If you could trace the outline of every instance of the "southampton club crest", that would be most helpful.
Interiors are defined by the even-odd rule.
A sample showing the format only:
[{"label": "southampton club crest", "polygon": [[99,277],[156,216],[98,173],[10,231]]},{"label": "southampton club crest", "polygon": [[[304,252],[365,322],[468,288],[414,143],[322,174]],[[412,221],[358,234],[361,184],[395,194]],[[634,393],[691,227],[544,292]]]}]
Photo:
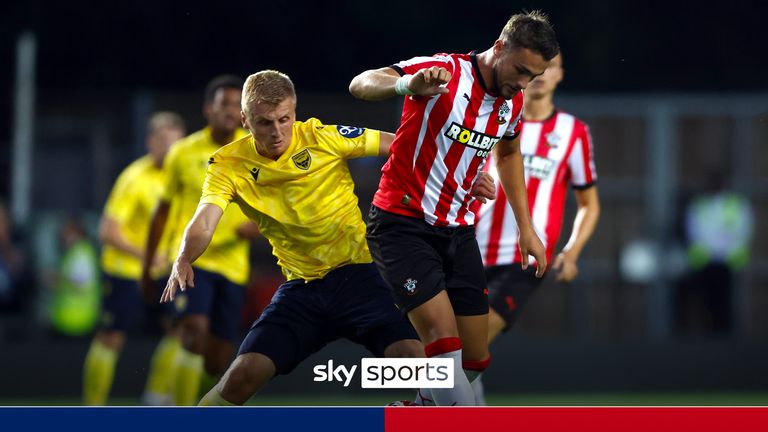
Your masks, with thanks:
[{"label": "southampton club crest", "polygon": [[417,280],[410,278],[408,278],[403,285],[403,286],[407,291],[407,295],[411,295],[415,294],[417,285]]},{"label": "southampton club crest", "polygon": [[308,170],[311,164],[312,160],[309,150],[305,148],[305,149],[298,153],[292,156],[292,160],[297,168],[304,170]]},{"label": "southampton club crest", "polygon": [[506,123],[506,119],[504,118],[510,111],[510,109],[506,101],[502,103],[502,104],[499,108],[497,118],[497,123],[500,125]]}]

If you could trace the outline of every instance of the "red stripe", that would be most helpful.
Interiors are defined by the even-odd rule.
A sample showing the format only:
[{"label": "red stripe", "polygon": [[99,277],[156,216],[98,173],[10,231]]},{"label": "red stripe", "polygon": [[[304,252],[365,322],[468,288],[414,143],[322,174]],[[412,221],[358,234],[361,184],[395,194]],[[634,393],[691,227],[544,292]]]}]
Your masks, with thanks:
[{"label": "red stripe", "polygon": [[[427,130],[423,142],[416,160],[414,177],[411,181],[405,180],[412,189],[410,192],[420,205],[426,188],[426,180],[432,168],[437,150],[437,143],[436,139],[441,133],[443,127],[450,115],[453,105],[453,101],[457,91],[458,85],[461,79],[461,68],[456,68],[454,75],[447,87],[449,92],[439,97],[431,112],[427,121]],[[419,136],[417,131],[414,141]],[[411,161],[405,161],[410,165]]]},{"label": "red stripe", "polygon": [[550,197],[547,222],[545,226],[545,230],[547,238],[546,251],[547,259],[551,262],[555,247],[560,236],[562,228],[568,181],[567,178],[568,161],[573,151],[578,151],[575,147],[576,140],[581,137],[583,130],[583,124],[576,120],[566,151],[553,180],[553,190]]},{"label": "red stripe", "polygon": [[470,370],[480,372],[482,372],[487,369],[491,361],[491,357],[489,355],[486,359],[477,361],[464,360],[462,363],[462,368],[466,370]]},{"label": "red stripe", "polygon": [[446,68],[449,72],[453,73],[453,66],[452,62],[448,62],[439,60],[433,60],[431,61],[426,61],[403,66],[400,68],[407,74],[414,74],[420,70],[436,66]]},{"label": "red stripe", "polygon": [[384,431],[389,432],[422,432],[426,429],[444,432],[463,432],[480,428],[485,432],[506,431],[511,430],[545,432],[646,432],[650,431],[663,432],[693,431],[702,432],[721,432],[728,431],[751,432],[765,431],[768,420],[768,408],[764,407],[514,407],[432,407],[426,409],[395,407],[385,407],[384,412]]},{"label": "red stripe", "polygon": [[594,176],[592,170],[592,150],[591,139],[589,132],[584,124],[577,120],[576,123],[580,128],[579,135],[582,140],[582,150],[585,175],[585,183],[587,184],[592,182]]},{"label": "red stripe", "polygon": [[500,245],[506,210],[508,206],[506,194],[503,188],[497,183],[497,197],[494,203],[493,212],[491,216],[490,229],[485,260],[485,266],[497,265],[499,247]]},{"label": "red stripe", "polygon": [[[559,114],[556,115],[544,122],[541,129],[536,150],[535,155],[544,158],[546,158],[549,152],[550,148],[547,142],[547,135],[554,130]],[[541,180],[533,176],[529,176],[527,188],[528,202],[529,213],[532,215],[536,198],[541,181]],[[516,262],[522,262],[523,258],[518,245],[514,260]]]},{"label": "red stripe", "polygon": [[[458,184],[455,178],[455,171],[467,147],[460,143],[454,141],[449,144],[449,149],[444,161],[448,171],[442,187],[440,193],[439,199],[435,209],[435,215],[437,219],[435,223],[436,226],[448,226],[447,215],[454,200],[458,188]],[[478,109],[481,107],[485,93],[479,86],[472,85],[471,98],[464,113],[462,126],[467,129],[473,130],[476,124],[478,113]],[[474,73],[470,78],[476,83]]]},{"label": "red stripe", "polygon": [[[478,157],[474,157],[469,167],[462,186],[463,190],[468,190],[476,177],[481,163],[486,163],[488,160]],[[457,214],[456,220],[459,225],[466,225],[465,216],[468,210],[469,210],[467,204],[471,198],[471,193],[467,193]],[[493,115],[491,115],[486,125],[484,132],[486,135],[493,136],[498,136],[500,125],[495,120]],[[505,100],[499,97],[494,103],[492,113],[497,113],[499,109]],[[479,209],[479,204],[474,208]],[[477,215],[476,210],[473,214]]]},{"label": "red stripe", "polygon": [[448,337],[439,339],[425,346],[425,353],[426,357],[434,357],[438,355],[447,353],[455,351],[462,349],[461,339],[457,337]]}]

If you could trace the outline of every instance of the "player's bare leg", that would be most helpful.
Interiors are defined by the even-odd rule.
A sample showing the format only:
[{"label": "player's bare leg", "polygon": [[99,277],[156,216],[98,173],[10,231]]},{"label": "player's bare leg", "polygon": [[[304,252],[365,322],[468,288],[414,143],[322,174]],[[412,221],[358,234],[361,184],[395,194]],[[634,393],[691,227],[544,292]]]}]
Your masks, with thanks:
[{"label": "player's bare leg", "polygon": [[[481,375],[488,366],[490,362],[490,354],[488,350],[488,346],[487,337],[489,329],[488,319],[489,315],[480,315],[476,316],[457,316],[457,322],[464,348],[463,355],[463,368],[468,380],[472,386],[477,405],[485,405],[485,401],[481,385]],[[478,388],[480,388],[480,392],[478,396]]]},{"label": "player's bare leg", "polygon": [[260,353],[246,353],[238,356],[223,376],[219,383],[210,390],[200,401],[200,405],[242,405],[269,381],[276,374],[276,367],[270,358]]},{"label": "player's bare leg", "polygon": [[489,308],[488,321],[488,345],[494,341],[497,336],[501,334],[506,325],[505,321],[493,308]]}]

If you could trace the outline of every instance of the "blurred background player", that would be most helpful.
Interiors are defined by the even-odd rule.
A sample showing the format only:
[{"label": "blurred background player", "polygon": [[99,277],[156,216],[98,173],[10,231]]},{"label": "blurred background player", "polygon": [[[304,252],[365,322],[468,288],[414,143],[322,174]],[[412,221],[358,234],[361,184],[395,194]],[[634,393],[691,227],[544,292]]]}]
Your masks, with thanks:
[{"label": "blurred background player", "polygon": [[708,335],[727,336],[733,331],[735,322],[732,311],[734,300],[734,285],[749,261],[749,248],[754,229],[754,215],[749,198],[729,187],[723,167],[708,170],[706,188],[692,197],[685,207],[684,222],[685,243],[687,247],[688,270],[680,282],[676,292],[675,305],[678,319],[677,326],[680,334],[697,336]]},{"label": "blurred background player", "polygon": [[[600,212],[591,136],[587,125],[575,117],[556,108],[553,101],[554,92],[563,78],[562,57],[557,55],[543,74],[531,82],[525,92],[522,129],[520,143],[525,165],[525,178],[531,218],[537,234],[545,244],[547,260],[551,260],[562,229],[567,189],[570,183],[576,199],[577,210],[568,242],[554,260],[551,268],[556,271],[556,281],[571,282],[578,275],[578,258],[595,229]],[[497,199],[482,205],[477,226],[477,238],[483,259],[489,292],[488,344],[503,331],[508,331],[517,319],[523,307],[542,280],[535,277],[536,261],[530,260],[531,267],[524,269],[518,243],[519,230],[493,163],[485,166],[497,182]],[[485,404],[481,380],[477,379],[474,384],[478,403]]]},{"label": "blurred background player", "polygon": [[[177,405],[192,405],[197,401],[203,377],[202,391],[207,390],[226,369],[234,353],[234,344],[239,338],[239,319],[249,273],[249,239],[258,234],[254,224],[247,219],[237,206],[230,206],[226,212],[208,250],[195,263],[197,288],[176,299],[174,305],[180,316],[178,323],[182,345],[174,388],[174,400]],[[222,146],[246,136],[247,132],[240,127],[240,103],[242,80],[237,76],[221,75],[210,81],[204,93],[203,114],[207,121],[206,127],[182,139],[169,152],[164,165],[165,184],[160,202],[152,219],[142,273],[142,285],[147,289],[154,289],[149,271],[160,239],[169,238],[169,251],[174,254],[179,250],[184,228],[195,213],[204,181],[207,165],[213,153]]]},{"label": "blurred background player", "polygon": [[75,337],[87,335],[92,332],[98,321],[100,308],[99,302],[101,298],[98,257],[98,252],[90,240],[82,223],[73,217],[69,217],[62,223],[59,233],[59,246],[61,250],[61,257],[51,285],[53,289],[50,304],[50,321],[52,328],[57,335]]},{"label": "blurred background player", "polygon": [[491,362],[486,341],[488,305],[482,261],[475,238],[475,218],[470,191],[489,154],[493,152],[518,223],[523,256],[533,255],[540,264],[536,276],[543,276],[546,269],[545,249],[533,229],[528,211],[522,158],[519,147],[520,116],[523,102],[522,91],[532,79],[543,73],[559,49],[555,34],[546,16],[538,12],[512,15],[491,48],[479,54],[441,54],[402,61],[392,66],[364,72],[353,79],[349,88],[354,97],[369,100],[379,100],[406,94],[401,122],[371,207],[368,231],[372,254],[384,278],[389,284],[402,311],[407,314],[420,336],[428,357],[451,358],[454,363],[454,389],[433,389],[432,394],[437,405],[475,405],[475,398],[470,384]]},{"label": "blurred background player", "polygon": [[[96,334],[85,360],[83,378],[83,402],[88,405],[105,405],[113,382],[116,361],[125,343],[126,333],[137,324],[142,314],[144,304],[138,283],[141,273],[142,260],[145,254],[145,244],[152,215],[158,203],[164,182],[162,169],[164,160],[172,144],[185,136],[185,127],[182,119],[178,114],[170,112],[157,112],[148,121],[146,144],[148,153],[126,167],[115,182],[104,209],[99,226],[99,236],[103,246],[101,264],[104,275],[104,298],[101,328]],[[166,392],[165,387],[169,386],[168,369],[175,363],[174,358],[179,346],[178,338],[170,334],[161,340],[152,361],[145,396]],[[163,250],[162,254],[157,254],[154,260],[154,278],[168,273],[168,252]]]}]

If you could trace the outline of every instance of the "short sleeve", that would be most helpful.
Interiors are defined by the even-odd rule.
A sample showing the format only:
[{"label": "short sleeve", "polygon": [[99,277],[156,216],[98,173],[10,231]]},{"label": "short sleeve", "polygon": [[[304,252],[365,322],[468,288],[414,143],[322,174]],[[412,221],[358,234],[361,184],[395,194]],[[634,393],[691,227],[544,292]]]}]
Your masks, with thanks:
[{"label": "short sleeve", "polygon": [[400,75],[413,74],[423,69],[435,66],[445,67],[449,72],[453,73],[454,64],[449,55],[441,54],[437,54],[433,56],[419,56],[406,60],[401,61],[390,66],[393,69],[397,71]]},{"label": "short sleeve", "polygon": [[376,130],[353,126],[339,125],[323,125],[319,126],[314,126],[313,130],[318,143],[328,148],[335,154],[346,159],[374,156],[379,155],[380,137],[380,132]]},{"label": "short sleeve", "polygon": [[214,154],[209,161],[201,197],[199,204],[215,204],[224,211],[228,205],[234,198],[236,190],[232,176],[232,170],[223,163],[218,155]]},{"label": "short sleeve", "polygon": [[597,175],[594,161],[591,135],[588,126],[580,122],[577,122],[577,128],[574,146],[568,161],[568,165],[571,175],[571,183],[574,188],[586,188],[595,183],[597,179]]},{"label": "short sleeve", "polygon": [[179,175],[180,171],[178,168],[179,164],[180,146],[178,144],[171,146],[171,147],[164,160],[163,167],[163,189],[161,194],[161,198],[163,201],[170,202],[175,194],[178,192],[180,181]]},{"label": "short sleeve", "polygon": [[104,208],[104,215],[122,224],[128,221],[131,215],[133,208],[136,204],[136,200],[131,196],[132,192],[131,187],[132,182],[128,171],[124,171],[117,179],[111,191]]}]

